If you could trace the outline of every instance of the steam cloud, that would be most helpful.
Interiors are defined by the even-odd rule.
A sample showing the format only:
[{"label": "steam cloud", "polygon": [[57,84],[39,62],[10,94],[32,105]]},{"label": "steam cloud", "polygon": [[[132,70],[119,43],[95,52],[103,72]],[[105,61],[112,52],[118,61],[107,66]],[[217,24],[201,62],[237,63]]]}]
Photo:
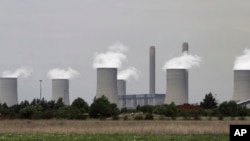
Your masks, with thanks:
[{"label": "steam cloud", "polygon": [[116,43],[111,46],[110,46],[108,51],[105,53],[97,53],[95,54],[93,67],[96,68],[120,68],[122,67],[122,63],[123,61],[127,61],[127,56],[126,58],[125,52],[127,52],[128,48],[120,43]]},{"label": "steam cloud", "polygon": [[250,49],[245,49],[243,53],[243,55],[237,57],[234,63],[234,70],[250,70]]},{"label": "steam cloud", "polygon": [[201,58],[199,56],[195,55],[191,55],[186,52],[184,52],[182,56],[177,57],[170,59],[172,60],[167,61],[165,65],[163,66],[163,70],[168,69],[191,69],[193,67],[198,67],[200,66]]},{"label": "steam cloud", "polygon": [[12,71],[6,70],[2,72],[2,77],[8,77],[15,78],[22,77],[27,78],[33,71],[33,69],[28,67],[23,67],[19,68],[14,71]]},{"label": "steam cloud", "polygon": [[129,67],[128,69],[120,71],[118,74],[118,79],[129,80],[130,78],[131,77],[135,77],[133,78],[138,79],[139,75],[138,76],[139,73],[137,69],[133,67]]},{"label": "steam cloud", "polygon": [[48,78],[53,79],[72,79],[78,76],[79,74],[79,72],[69,67],[67,70],[61,69],[56,68],[51,70],[47,73]]}]

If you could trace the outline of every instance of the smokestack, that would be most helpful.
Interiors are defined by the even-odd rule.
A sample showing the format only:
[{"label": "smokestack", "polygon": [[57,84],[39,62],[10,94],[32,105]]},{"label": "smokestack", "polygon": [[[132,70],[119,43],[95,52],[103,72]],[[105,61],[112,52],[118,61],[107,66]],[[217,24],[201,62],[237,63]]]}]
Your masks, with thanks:
[{"label": "smokestack", "polygon": [[150,88],[149,93],[151,94],[155,94],[155,48],[156,47],[152,46],[151,45],[149,54],[150,56],[150,68],[149,66],[150,72],[150,81],[149,79],[150,85],[149,83],[150,87],[149,85]]},{"label": "smokestack", "polygon": [[184,42],[182,46],[182,53],[184,53],[184,52],[188,53],[189,49],[188,43],[186,42]]},{"label": "smokestack", "polygon": [[233,100],[237,102],[245,100],[250,99],[250,70],[234,70],[234,87]]},{"label": "smokestack", "polygon": [[0,102],[1,104],[5,103],[9,106],[11,106],[17,104],[18,104],[17,87],[17,78],[0,78]]},{"label": "smokestack", "polygon": [[165,101],[164,103],[167,104],[169,104],[173,102],[177,105],[181,105],[187,103],[188,103],[188,71],[185,69],[168,69],[166,70],[167,76],[167,87]]},{"label": "smokestack", "polygon": [[52,100],[58,101],[57,100],[60,98],[62,98],[65,105],[69,105],[70,104],[69,99],[69,80],[67,79],[52,79]]},{"label": "smokestack", "polygon": [[119,97],[121,95],[126,95],[126,80],[117,80],[117,89]]},{"label": "smokestack", "polygon": [[111,103],[114,103],[118,105],[118,101],[117,84],[117,68],[97,68],[97,83],[96,98],[103,97],[101,96],[106,96]]}]

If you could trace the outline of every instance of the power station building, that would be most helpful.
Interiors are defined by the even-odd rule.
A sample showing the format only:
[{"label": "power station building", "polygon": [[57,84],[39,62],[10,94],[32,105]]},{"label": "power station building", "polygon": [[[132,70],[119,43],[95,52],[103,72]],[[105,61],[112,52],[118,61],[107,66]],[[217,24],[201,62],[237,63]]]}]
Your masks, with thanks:
[{"label": "power station building", "polygon": [[165,94],[128,94],[130,95],[125,95],[119,96],[119,103],[123,103],[123,105],[119,105],[119,108],[136,109],[137,106],[151,105],[153,106],[157,105],[161,105],[164,104]]},{"label": "power station building", "polygon": [[166,70],[167,76],[166,80],[167,82],[166,95],[165,100],[165,104],[171,104],[173,101],[176,105],[180,105],[188,103],[188,71],[185,69],[168,69]]},{"label": "power station building", "polygon": [[117,68],[97,68],[97,83],[96,94],[96,98],[103,97],[101,96],[106,96],[111,103],[114,103],[118,105],[118,101],[117,80]]},{"label": "power station building", "polygon": [[246,106],[246,107],[250,108],[250,70],[234,70],[234,87],[233,96],[233,100],[237,102],[238,105]]},{"label": "power station building", "polygon": [[155,47],[153,46],[151,46],[149,50],[149,90],[149,94],[126,94],[126,85],[124,81],[118,80],[117,84],[118,86],[119,105],[118,106],[119,108],[136,109],[137,106],[152,105],[152,106],[164,104],[165,94],[156,94],[155,91]]},{"label": "power station building", "polygon": [[52,100],[58,101],[57,100],[60,98],[62,98],[65,105],[69,105],[70,104],[69,99],[69,80],[67,79],[52,79]]},{"label": "power station building", "polygon": [[17,104],[18,104],[17,86],[17,78],[0,78],[0,102],[1,104],[5,103],[9,106],[11,106]]}]

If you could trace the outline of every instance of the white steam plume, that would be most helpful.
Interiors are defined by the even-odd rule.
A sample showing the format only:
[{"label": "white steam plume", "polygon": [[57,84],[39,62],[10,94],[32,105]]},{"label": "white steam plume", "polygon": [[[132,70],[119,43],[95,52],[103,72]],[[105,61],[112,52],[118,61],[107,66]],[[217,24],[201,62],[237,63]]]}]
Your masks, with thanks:
[{"label": "white steam plume", "polygon": [[197,55],[191,55],[185,52],[184,52],[182,56],[177,57],[173,58],[166,62],[166,64],[164,65],[162,69],[164,70],[169,69],[191,69],[193,67],[199,67],[200,65],[201,59],[202,58]]},{"label": "white steam plume", "polygon": [[135,77],[133,78],[138,79],[139,75],[139,73],[137,69],[133,67],[129,67],[128,69],[120,71],[118,74],[118,79],[129,80],[130,78],[131,77]]},{"label": "white steam plume", "polygon": [[21,67],[19,68],[14,71],[12,71],[6,70],[2,72],[2,77],[11,77],[15,78],[22,77],[27,78],[33,71],[33,69],[29,67]]},{"label": "white steam plume", "polygon": [[122,63],[123,61],[127,61],[127,56],[126,58],[125,52],[128,50],[126,46],[125,46],[120,43],[116,43],[111,46],[110,46],[108,51],[105,53],[95,53],[94,61],[93,66],[95,68],[120,68],[122,67]]},{"label": "white steam plume", "polygon": [[243,53],[243,55],[237,57],[234,63],[234,70],[250,70],[250,49],[245,49]]},{"label": "white steam plume", "polygon": [[51,70],[47,73],[48,78],[53,79],[72,79],[78,76],[79,74],[79,72],[69,67],[67,70],[61,69],[56,68]]}]

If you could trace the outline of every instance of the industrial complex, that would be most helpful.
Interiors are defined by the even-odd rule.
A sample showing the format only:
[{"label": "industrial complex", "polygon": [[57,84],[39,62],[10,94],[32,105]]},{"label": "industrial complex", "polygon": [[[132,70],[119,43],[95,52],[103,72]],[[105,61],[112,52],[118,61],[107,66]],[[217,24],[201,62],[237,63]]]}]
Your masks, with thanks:
[{"label": "industrial complex", "polygon": [[[134,109],[138,106],[149,105],[156,105],[169,104],[173,102],[178,105],[189,103],[189,83],[188,68],[168,68],[165,70],[166,74],[166,93],[157,93],[155,90],[155,82],[156,54],[156,50],[154,46],[149,47],[149,93],[136,94],[132,93],[127,95],[126,89],[126,85],[127,81],[124,79],[118,79],[118,68],[113,67],[113,68],[104,67],[96,68],[97,74],[96,99],[97,98],[102,96],[106,96],[111,103],[117,104],[120,109],[123,108]],[[250,70],[239,70],[235,69],[234,72],[234,85],[233,100],[237,102],[238,104],[250,107]],[[13,105],[18,104],[18,78],[6,77],[2,77],[0,80],[0,103],[5,103],[9,106]],[[52,79],[52,100],[57,100],[60,98],[62,98],[65,105],[70,105],[69,92],[69,79]],[[188,43],[183,43],[182,48],[182,54],[188,54],[189,48]]]}]

